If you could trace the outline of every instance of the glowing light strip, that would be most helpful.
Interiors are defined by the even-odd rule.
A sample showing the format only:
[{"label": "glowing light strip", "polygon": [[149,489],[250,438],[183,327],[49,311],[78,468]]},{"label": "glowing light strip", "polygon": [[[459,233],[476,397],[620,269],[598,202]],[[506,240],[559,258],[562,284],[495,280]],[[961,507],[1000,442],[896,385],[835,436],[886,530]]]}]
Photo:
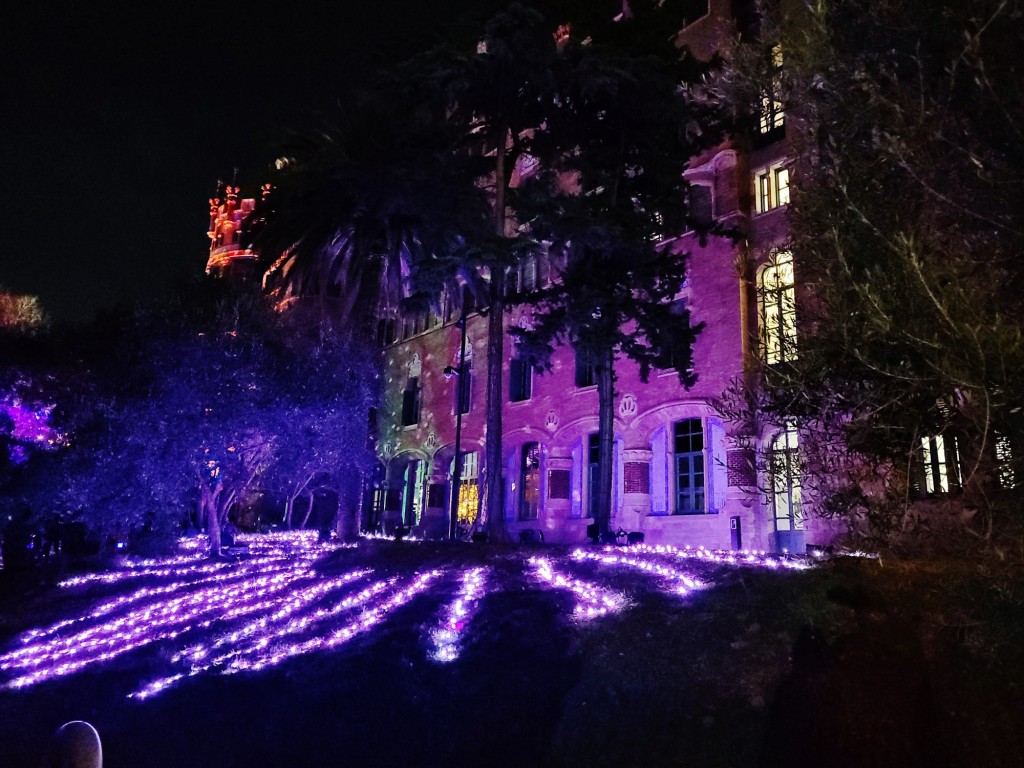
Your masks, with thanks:
[{"label": "glowing light strip", "polygon": [[[372,573],[372,569],[359,569],[325,581],[315,583],[308,587],[291,593],[277,610],[221,637],[211,643],[195,645],[176,654],[171,660],[174,664],[184,659],[194,663],[206,658],[217,649],[240,641],[283,621],[329,593]],[[298,623],[291,623],[288,628],[298,627]]]},{"label": "glowing light strip", "polygon": [[[396,537],[393,535],[388,535],[381,532],[362,532],[359,537],[372,540],[378,540],[395,541]],[[421,539],[410,533],[402,536],[400,540],[404,542],[421,542]]]},{"label": "glowing light strip", "polygon": [[704,588],[705,584],[692,575],[660,564],[651,560],[627,554],[623,554],[612,549],[601,552],[595,552],[578,549],[571,554],[572,558],[578,561],[589,560],[610,566],[621,565],[644,571],[676,582],[674,592],[681,595],[687,595],[696,590]]},{"label": "glowing light strip", "polygon": [[556,588],[567,589],[576,595],[577,602],[574,608],[574,616],[582,620],[596,618],[622,609],[626,603],[625,599],[619,594],[589,582],[567,576],[555,570],[546,558],[532,557],[527,561],[534,567],[536,577]]},{"label": "glowing light strip", "polygon": [[274,639],[297,633],[333,614],[343,612],[366,602],[392,584],[394,579],[384,582],[378,582],[345,599],[332,609],[319,611],[292,622],[245,648],[232,650],[213,659],[206,663],[194,663],[188,673],[179,673],[153,681],[137,691],[129,694],[129,698],[145,699],[164,691],[186,677],[192,677],[217,668],[222,668],[225,663],[245,652],[263,648]]},{"label": "glowing light strip", "polygon": [[464,572],[461,579],[461,586],[456,599],[446,606],[444,617],[430,633],[432,647],[428,655],[432,660],[444,663],[452,662],[460,655],[461,649],[460,641],[463,631],[470,620],[484,591],[488,570],[480,566]]},{"label": "glowing light strip", "polygon": [[441,570],[434,570],[418,576],[407,585],[382,602],[365,610],[358,616],[325,636],[311,638],[304,641],[277,646],[270,655],[259,655],[270,646],[270,639],[262,640],[233,659],[226,672],[233,672],[263,670],[277,665],[291,658],[314,651],[336,648],[382,622],[390,612],[409,602],[412,598],[426,590],[432,581],[441,574]]},{"label": "glowing light strip", "polygon": [[251,570],[271,563],[286,560],[286,555],[276,555],[244,561],[240,564],[232,561],[205,562],[200,565],[177,567],[142,569],[144,568],[87,574],[62,581],[58,585],[63,588],[70,588],[93,583],[114,584],[133,579],[140,579],[146,577],[172,577],[177,578],[208,574],[235,569],[239,567],[247,567]]},{"label": "glowing light strip", "polygon": [[740,551],[722,550],[709,550],[703,547],[694,548],[686,547],[681,549],[667,545],[634,544],[625,549],[629,552],[668,556],[683,559],[691,559],[720,564],[760,567],[771,569],[780,569],[804,570],[814,567],[807,559],[796,556],[773,555],[763,551],[745,550]]},{"label": "glowing light strip", "polygon": [[202,552],[191,552],[170,557],[160,558],[126,558],[120,567],[130,569],[136,569],[177,566],[196,562],[208,556]]},{"label": "glowing light strip", "polygon": [[[287,562],[276,558],[271,561],[263,563],[248,561],[238,569],[214,574],[198,580],[188,581],[179,581],[161,586],[139,588],[133,592],[110,600],[98,606],[86,615],[58,622],[48,627],[28,631],[19,638],[25,643],[52,635],[70,626],[99,618],[150,597],[155,597],[219,582],[240,581],[248,577],[256,570],[258,565],[267,566],[260,572],[267,574],[283,570],[293,570],[297,567],[303,567],[309,558],[303,558],[298,562]],[[0,657],[0,662],[18,657],[21,651],[14,651]]]},{"label": "glowing light strip", "polygon": [[312,575],[311,570],[284,572],[252,579],[243,584],[224,589],[209,588],[165,602],[138,615],[125,616],[66,638],[60,638],[18,651],[29,651],[13,663],[0,663],[0,669],[38,669],[9,681],[7,687],[20,688],[74,672],[95,663],[108,660],[157,641],[175,638],[194,629],[208,627],[218,620],[228,620],[272,607],[276,602],[276,595],[299,579]]},{"label": "glowing light strip", "polygon": [[[204,555],[194,556],[176,556],[171,558],[146,560],[136,563],[129,562],[127,569],[101,573],[88,574],[65,580],[59,586],[69,588],[96,582],[107,584],[146,577],[186,577],[198,574],[212,573],[239,566],[255,568],[272,561],[298,557],[312,559],[339,549],[355,548],[357,544],[319,543],[317,531],[288,531],[249,537],[240,537],[238,541],[249,544],[251,557],[245,560],[203,561]],[[188,557],[184,562],[202,561],[190,566],[181,566],[181,557]],[[195,539],[179,540],[179,546],[186,541],[189,547]]]}]

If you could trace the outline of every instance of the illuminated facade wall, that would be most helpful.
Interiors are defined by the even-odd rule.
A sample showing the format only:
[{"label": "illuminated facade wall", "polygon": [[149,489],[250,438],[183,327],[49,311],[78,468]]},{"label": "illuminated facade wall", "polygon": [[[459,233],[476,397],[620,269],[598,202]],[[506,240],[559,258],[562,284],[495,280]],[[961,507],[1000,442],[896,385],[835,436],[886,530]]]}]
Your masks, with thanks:
[{"label": "illuminated facade wall", "polygon": [[[784,112],[771,98],[771,120],[763,121],[752,141],[728,142],[694,159],[686,175],[714,217],[746,234],[740,243],[713,235],[702,245],[693,234],[684,234],[664,246],[689,255],[687,283],[680,297],[690,308],[695,322],[707,323],[695,346],[696,387],[685,391],[673,371],[655,372],[644,385],[630,360],[617,363],[613,530],[644,531],[646,542],[728,548],[739,543],[743,548],[803,550],[805,543],[826,544],[836,535],[799,502],[799,477],[775,477],[772,467],[796,467],[796,436],[786,438],[784,464],[771,454],[780,441],[776,431],[750,437],[718,415],[711,404],[734,381],[750,375],[759,355],[797,354],[791,287],[781,283],[800,271],[779,245],[785,240],[789,184]],[[551,373],[535,374],[525,387],[510,338],[505,345],[503,435],[504,518],[511,530],[541,529],[547,542],[582,542],[590,522],[590,481],[595,455],[591,443],[598,430],[598,395],[568,347],[556,352]],[[414,523],[428,537],[446,536],[458,379],[443,376],[445,366],[458,366],[459,335],[457,307],[439,316],[397,322],[392,335],[399,340],[386,346],[388,401],[381,418],[379,448],[389,492],[380,496],[385,529],[401,520]],[[476,363],[463,422],[462,451],[476,453],[469,461],[483,473],[485,389],[486,318],[471,313],[467,326],[468,356]],[[709,2],[709,13],[682,30],[678,41],[706,54],[735,29],[730,2]],[[415,520],[409,517],[410,466],[424,475]],[[409,396],[416,397],[416,419],[411,419]],[[516,325],[522,316],[513,310],[507,324]],[[785,482],[798,493],[775,492]]]}]

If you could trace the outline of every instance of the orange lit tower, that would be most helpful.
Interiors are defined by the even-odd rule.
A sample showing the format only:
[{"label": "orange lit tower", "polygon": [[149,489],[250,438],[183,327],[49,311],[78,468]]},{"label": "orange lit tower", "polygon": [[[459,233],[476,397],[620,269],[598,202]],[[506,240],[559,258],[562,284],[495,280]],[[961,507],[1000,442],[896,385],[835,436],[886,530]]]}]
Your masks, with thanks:
[{"label": "orange lit tower", "polygon": [[[218,277],[248,277],[255,273],[257,254],[240,239],[248,219],[256,207],[256,198],[239,199],[240,188],[232,184],[218,184],[217,195],[210,199],[210,221],[208,233],[211,243],[206,273]],[[261,187],[261,194],[264,199],[269,192],[270,184]]]}]

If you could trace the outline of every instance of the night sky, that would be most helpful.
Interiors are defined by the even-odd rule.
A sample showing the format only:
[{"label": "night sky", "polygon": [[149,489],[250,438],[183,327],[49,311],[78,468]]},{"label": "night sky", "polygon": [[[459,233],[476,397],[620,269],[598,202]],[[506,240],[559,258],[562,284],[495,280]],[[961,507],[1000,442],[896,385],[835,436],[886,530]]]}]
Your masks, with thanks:
[{"label": "night sky", "polygon": [[12,291],[38,295],[47,313],[58,318],[88,320],[100,306],[161,295],[184,277],[203,272],[207,248],[208,202],[218,179],[229,180],[237,167],[244,194],[264,180],[276,146],[289,133],[329,119],[345,107],[345,92],[383,61],[425,48],[475,3],[465,0],[379,0],[259,4],[113,3],[102,0],[43,2],[9,3],[0,26],[0,220],[3,230],[0,258],[0,285]]}]

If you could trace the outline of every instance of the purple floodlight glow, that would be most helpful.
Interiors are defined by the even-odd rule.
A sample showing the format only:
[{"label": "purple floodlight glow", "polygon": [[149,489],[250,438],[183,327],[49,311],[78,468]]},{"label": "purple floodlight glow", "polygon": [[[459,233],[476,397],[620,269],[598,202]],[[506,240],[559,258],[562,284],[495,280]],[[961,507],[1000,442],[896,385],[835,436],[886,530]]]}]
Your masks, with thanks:
[{"label": "purple floodlight glow", "polygon": [[428,655],[432,660],[444,663],[454,661],[461,653],[461,638],[465,629],[477,607],[478,602],[483,595],[487,577],[487,568],[477,567],[464,572],[461,579],[459,592],[454,600],[446,606],[443,618],[430,633],[432,646]]},{"label": "purple floodlight glow", "polygon": [[25,449],[25,445],[32,445],[41,450],[53,450],[62,445],[67,445],[67,437],[52,427],[50,423],[53,409],[52,405],[33,407],[17,397],[6,397],[0,400],[0,415],[6,416],[10,423],[8,434],[12,440],[7,457],[15,464],[22,464],[28,457],[28,453]]},{"label": "purple floodlight glow", "polygon": [[577,549],[572,554],[573,559],[580,561],[585,560],[594,561],[606,566],[623,566],[644,571],[675,582],[673,592],[680,595],[687,595],[696,590],[703,589],[706,585],[693,575],[670,568],[647,558],[630,554],[624,554],[614,549],[610,548],[601,553]]},{"label": "purple floodlight glow", "polygon": [[537,577],[554,588],[567,589],[575,595],[577,600],[574,610],[574,617],[583,620],[588,620],[622,610],[627,604],[622,595],[592,583],[567,576],[555,570],[547,559],[538,557],[531,557],[528,562],[533,566]]}]

